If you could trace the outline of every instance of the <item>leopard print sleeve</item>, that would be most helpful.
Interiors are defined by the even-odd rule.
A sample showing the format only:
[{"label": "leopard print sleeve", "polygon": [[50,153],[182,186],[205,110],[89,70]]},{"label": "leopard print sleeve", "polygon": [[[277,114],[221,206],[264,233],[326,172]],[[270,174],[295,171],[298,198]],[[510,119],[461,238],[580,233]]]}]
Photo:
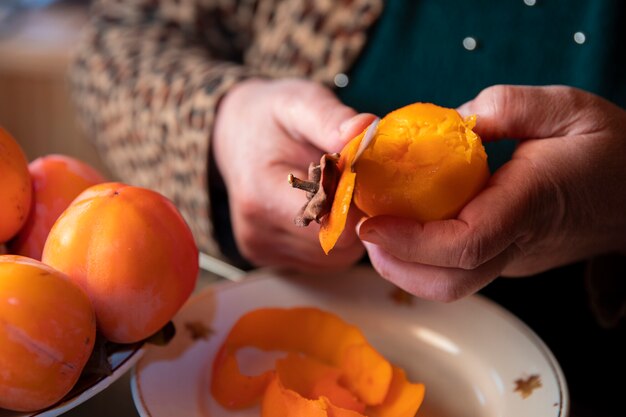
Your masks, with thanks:
[{"label": "leopard print sleeve", "polygon": [[254,1],[168,0],[98,0],[93,7],[93,19],[87,27],[70,69],[70,84],[81,122],[106,163],[120,180],[135,185],[151,188],[169,197],[178,207],[192,229],[200,250],[220,256],[211,225],[208,186],[209,145],[215,111],[220,98],[237,82],[254,74],[241,64],[243,52],[251,34],[249,20],[253,13]]}]

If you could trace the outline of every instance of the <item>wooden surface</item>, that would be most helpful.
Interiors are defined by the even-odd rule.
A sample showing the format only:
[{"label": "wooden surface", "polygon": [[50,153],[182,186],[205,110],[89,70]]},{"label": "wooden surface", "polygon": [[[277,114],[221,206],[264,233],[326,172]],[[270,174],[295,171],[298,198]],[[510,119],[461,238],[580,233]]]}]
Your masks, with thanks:
[{"label": "wooden surface", "polygon": [[60,153],[76,157],[90,164],[107,176],[114,179],[99,158],[95,149],[76,122],[75,110],[71,101],[67,81],[67,66],[76,46],[81,29],[87,20],[87,6],[61,3],[49,7],[23,13],[13,17],[0,33],[0,124],[14,136],[26,152],[29,160],[49,153]]}]

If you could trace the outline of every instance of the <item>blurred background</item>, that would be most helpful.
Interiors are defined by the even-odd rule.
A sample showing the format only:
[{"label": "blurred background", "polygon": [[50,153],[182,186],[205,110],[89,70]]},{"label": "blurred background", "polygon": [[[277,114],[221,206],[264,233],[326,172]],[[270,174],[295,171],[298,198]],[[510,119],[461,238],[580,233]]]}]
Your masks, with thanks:
[{"label": "blurred background", "polygon": [[83,26],[87,20],[90,0],[0,0],[0,124],[20,143],[30,161],[45,154],[60,153],[76,157],[91,165],[110,178],[112,177],[99,158],[94,147],[78,125],[70,98],[67,80],[67,66]]}]

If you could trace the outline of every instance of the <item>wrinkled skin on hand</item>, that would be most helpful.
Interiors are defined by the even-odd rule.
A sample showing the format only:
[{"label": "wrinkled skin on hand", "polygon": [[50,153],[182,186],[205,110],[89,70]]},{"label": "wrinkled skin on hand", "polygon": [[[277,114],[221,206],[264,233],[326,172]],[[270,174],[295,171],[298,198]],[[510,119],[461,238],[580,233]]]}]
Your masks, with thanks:
[{"label": "wrinkled skin on hand", "polygon": [[542,87],[495,86],[486,89],[458,110],[464,115],[477,114],[478,122],[475,130],[485,141],[512,138],[521,140],[511,160],[494,173],[487,187],[463,209],[456,219],[421,224],[414,221],[386,216],[373,217],[362,221],[358,227],[359,236],[365,243],[372,263],[381,275],[419,297],[444,301],[452,301],[476,292],[498,276],[525,276],[611,251],[626,252],[626,111],[596,96],[574,88],[558,86]]},{"label": "wrinkled skin on hand", "polygon": [[[307,270],[345,267],[357,261],[364,253],[364,247],[354,232],[346,233],[331,256],[326,256],[320,247],[317,227],[302,228],[294,225],[294,215],[307,200],[304,193],[294,191],[286,182],[289,172],[301,178],[307,178],[306,170],[311,161],[319,161],[322,154],[336,152],[371,122],[373,115],[356,115],[355,111],[339,102],[332,92],[316,83],[302,80],[259,80],[253,79],[238,84],[223,99],[218,110],[212,145],[215,161],[228,190],[234,236],[242,255],[255,265],[287,266]],[[348,226],[354,231],[359,215],[351,212]]]}]

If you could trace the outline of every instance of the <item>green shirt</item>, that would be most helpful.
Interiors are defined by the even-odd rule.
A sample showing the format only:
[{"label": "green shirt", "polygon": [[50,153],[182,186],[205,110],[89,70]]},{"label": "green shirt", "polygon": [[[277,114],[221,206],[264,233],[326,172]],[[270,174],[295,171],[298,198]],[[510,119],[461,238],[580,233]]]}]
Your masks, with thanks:
[{"label": "green shirt", "polygon": [[[338,90],[341,99],[358,110],[383,115],[396,108],[417,101],[431,102],[448,107],[455,107],[475,97],[483,88],[496,84],[517,84],[532,85],[565,84],[596,93],[626,108],[626,2],[619,0],[536,0],[532,6],[533,0],[481,0],[467,1],[445,0],[387,0],[381,18],[373,28],[367,46],[349,74],[349,85]],[[509,158],[514,146],[512,140],[486,144],[490,165],[493,171]],[[477,46],[471,49],[472,38]]]},{"label": "green shirt", "polygon": [[[389,0],[380,19],[372,30],[368,45],[348,75],[348,86],[337,89],[341,99],[358,110],[383,115],[394,109],[413,102],[426,101],[453,108],[473,98],[485,87],[498,83],[535,85],[562,84],[578,87],[598,94],[626,108],[626,0],[536,0],[535,5],[529,6],[522,0]],[[566,375],[572,402],[572,415],[590,417],[623,415],[624,405],[621,397],[624,385],[611,383],[608,375],[621,376],[615,365],[623,361],[625,349],[623,327],[609,330],[599,328],[590,310],[583,276],[584,264],[578,263],[542,273],[533,278],[496,280],[481,291],[520,317],[540,335],[557,357]],[[493,171],[508,159],[514,147],[513,140],[486,144],[490,166]],[[478,45],[470,51],[463,46],[463,39],[473,37]],[[575,332],[566,329],[576,326]]]}]

